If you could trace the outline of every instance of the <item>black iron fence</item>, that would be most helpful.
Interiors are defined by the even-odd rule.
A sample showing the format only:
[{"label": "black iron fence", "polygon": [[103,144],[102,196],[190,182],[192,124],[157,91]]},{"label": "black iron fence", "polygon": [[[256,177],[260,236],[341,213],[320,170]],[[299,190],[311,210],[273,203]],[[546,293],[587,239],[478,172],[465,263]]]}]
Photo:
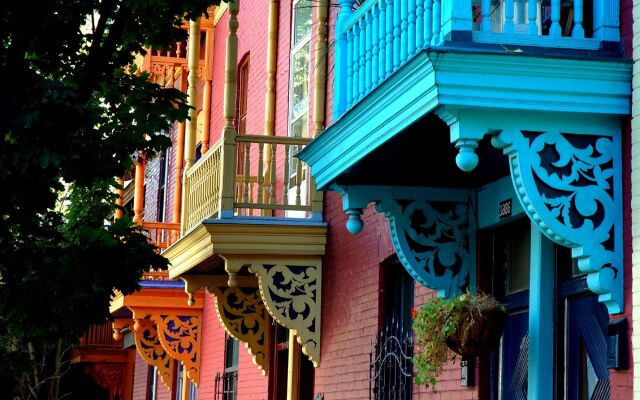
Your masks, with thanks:
[{"label": "black iron fence", "polygon": [[214,400],[237,400],[238,376],[238,371],[228,371],[223,373],[217,372],[215,379],[215,383]]},{"label": "black iron fence", "polygon": [[370,355],[369,390],[369,400],[410,400],[412,396],[412,351],[413,345],[412,330],[405,327],[395,319],[391,319],[373,343]]}]

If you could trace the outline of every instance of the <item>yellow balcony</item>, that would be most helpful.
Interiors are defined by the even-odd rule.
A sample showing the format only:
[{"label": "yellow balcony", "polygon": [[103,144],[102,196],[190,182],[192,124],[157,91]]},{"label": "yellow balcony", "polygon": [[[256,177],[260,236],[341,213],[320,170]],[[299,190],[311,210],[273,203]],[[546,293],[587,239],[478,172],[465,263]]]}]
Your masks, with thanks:
[{"label": "yellow balcony", "polygon": [[216,143],[185,174],[183,194],[182,236],[162,253],[170,260],[169,278],[184,280],[191,304],[202,286],[216,298],[220,322],[233,337],[244,342],[263,373],[267,373],[269,362],[268,337],[272,320],[287,328],[303,347],[303,351],[316,366],[319,362],[320,342],[321,266],[326,244],[326,225],[322,220],[322,196],[316,190],[307,165],[293,157],[311,141],[306,138],[254,135],[233,135]]},{"label": "yellow balcony", "polygon": [[[312,139],[275,136],[251,135],[236,135],[236,147],[225,161],[229,166],[226,170],[223,165],[225,158],[223,154],[224,147],[222,141],[218,141],[195,165],[186,172],[184,185],[185,197],[182,232],[188,232],[205,220],[222,216],[224,198],[233,200],[232,211],[225,216],[267,216],[303,220],[320,220],[322,208],[321,194],[316,191],[309,174],[307,165],[292,157]],[[236,176],[233,185],[225,193],[222,176]]]}]

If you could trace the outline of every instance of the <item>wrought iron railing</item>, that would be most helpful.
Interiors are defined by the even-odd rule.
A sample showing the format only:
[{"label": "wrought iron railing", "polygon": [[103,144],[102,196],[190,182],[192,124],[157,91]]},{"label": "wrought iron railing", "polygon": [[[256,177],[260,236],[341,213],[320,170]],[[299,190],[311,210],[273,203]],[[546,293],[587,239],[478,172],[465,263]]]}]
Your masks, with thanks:
[{"label": "wrought iron railing", "polygon": [[238,371],[228,371],[220,374],[220,372],[216,373],[214,391],[214,400],[237,400],[238,378]]},{"label": "wrought iron railing", "polygon": [[369,400],[410,400],[412,395],[412,372],[413,368],[412,357],[413,340],[411,329],[406,328],[395,319],[391,319],[375,340],[370,353]]}]

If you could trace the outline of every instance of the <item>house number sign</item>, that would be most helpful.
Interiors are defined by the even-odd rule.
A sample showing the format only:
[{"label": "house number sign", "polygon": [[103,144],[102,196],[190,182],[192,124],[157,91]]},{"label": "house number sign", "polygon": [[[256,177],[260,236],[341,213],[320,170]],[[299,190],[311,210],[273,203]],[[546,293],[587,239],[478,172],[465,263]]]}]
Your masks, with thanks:
[{"label": "house number sign", "polygon": [[509,217],[512,215],[512,199],[508,199],[508,200],[501,201],[499,204],[499,218],[501,219]]}]

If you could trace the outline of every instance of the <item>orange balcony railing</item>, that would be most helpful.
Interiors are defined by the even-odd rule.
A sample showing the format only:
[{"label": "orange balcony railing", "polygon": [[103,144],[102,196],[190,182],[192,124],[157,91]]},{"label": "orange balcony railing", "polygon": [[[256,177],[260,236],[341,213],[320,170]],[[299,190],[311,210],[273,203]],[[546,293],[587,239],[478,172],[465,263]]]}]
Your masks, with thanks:
[{"label": "orange balcony railing", "polygon": [[150,241],[160,249],[162,252],[180,238],[180,223],[156,222],[152,222],[142,221],[142,228],[145,229]]}]

